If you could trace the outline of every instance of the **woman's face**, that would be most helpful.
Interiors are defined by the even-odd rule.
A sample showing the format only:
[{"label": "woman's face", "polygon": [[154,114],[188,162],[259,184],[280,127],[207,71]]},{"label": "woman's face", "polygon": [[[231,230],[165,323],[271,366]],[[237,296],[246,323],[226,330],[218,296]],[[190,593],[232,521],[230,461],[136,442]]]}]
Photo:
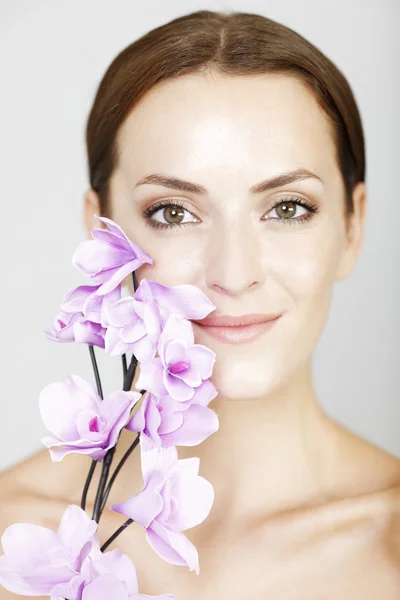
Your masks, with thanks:
[{"label": "woman's face", "polygon": [[[217,354],[212,380],[222,398],[242,399],[261,397],[279,388],[309,359],[327,320],[334,281],[346,276],[353,267],[359,239],[351,244],[346,232],[343,183],[334,156],[334,150],[327,119],[308,90],[294,77],[271,75],[223,78],[217,75],[191,75],[167,82],[147,94],[125,121],[118,134],[120,162],[111,179],[111,217],[124,229],[128,236],[153,258],[153,266],[145,265],[137,271],[139,281],[144,278],[166,285],[192,284],[201,289],[216,306],[211,315],[282,314],[270,330],[245,343],[234,345],[210,337],[204,329],[193,323],[195,342],[206,345]],[[156,175],[171,179],[171,186],[150,181],[141,184],[143,178]],[[288,180],[257,190],[251,189],[285,174]],[[149,213],[161,201],[170,205]],[[173,179],[191,182],[184,185]]]}]

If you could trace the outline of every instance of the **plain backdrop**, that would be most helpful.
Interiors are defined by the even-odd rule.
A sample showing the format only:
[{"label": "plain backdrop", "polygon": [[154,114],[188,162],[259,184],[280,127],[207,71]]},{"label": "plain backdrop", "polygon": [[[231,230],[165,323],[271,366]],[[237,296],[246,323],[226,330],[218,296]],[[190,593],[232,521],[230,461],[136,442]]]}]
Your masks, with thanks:
[{"label": "plain backdrop", "polygon": [[[41,448],[40,438],[47,433],[41,421],[37,399],[42,388],[52,381],[60,381],[74,373],[93,380],[87,347],[51,342],[41,332],[51,324],[66,290],[83,283],[83,277],[72,267],[71,258],[77,244],[85,237],[81,216],[82,199],[88,183],[84,136],[85,124],[100,78],[117,53],[145,32],[180,15],[201,9],[260,13],[293,28],[317,46],[339,67],[350,82],[360,109],[366,137],[368,202],[366,238],[355,272],[345,281],[336,283],[329,321],[316,349],[313,366],[316,391],[326,411],[357,434],[400,457],[400,394],[399,343],[400,274],[399,119],[400,95],[399,90],[400,2],[396,0],[257,0],[205,1],[61,0],[0,0],[0,78],[1,228],[1,384],[0,469],[7,468]],[[100,367],[106,390],[121,389],[120,360],[100,355]]]}]

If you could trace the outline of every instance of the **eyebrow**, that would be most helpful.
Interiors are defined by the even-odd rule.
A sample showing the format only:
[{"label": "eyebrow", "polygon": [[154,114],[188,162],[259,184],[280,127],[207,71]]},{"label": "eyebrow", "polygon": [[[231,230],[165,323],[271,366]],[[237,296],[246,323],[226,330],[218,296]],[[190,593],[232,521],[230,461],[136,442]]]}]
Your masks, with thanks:
[{"label": "eyebrow", "polygon": [[[202,185],[181,179],[182,178],[172,177],[162,174],[152,174],[141,178],[135,187],[145,184],[151,184],[158,185],[172,189],[193,193],[200,195],[204,195],[208,194],[207,188]],[[256,194],[260,193],[295,182],[311,178],[319,180],[324,185],[322,179],[312,172],[306,169],[301,168],[294,171],[286,172],[278,175],[254,185],[249,190],[252,194]]]}]

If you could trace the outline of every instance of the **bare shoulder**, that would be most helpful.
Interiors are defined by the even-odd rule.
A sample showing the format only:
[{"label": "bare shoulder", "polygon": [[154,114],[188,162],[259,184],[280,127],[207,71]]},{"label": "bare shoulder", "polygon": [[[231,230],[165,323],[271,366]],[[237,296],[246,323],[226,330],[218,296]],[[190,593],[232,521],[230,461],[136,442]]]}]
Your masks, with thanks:
[{"label": "bare shoulder", "polygon": [[7,526],[17,522],[24,522],[44,526],[56,531],[63,513],[70,504],[76,503],[78,496],[78,491],[83,489],[82,480],[90,465],[90,461],[85,457],[77,456],[70,456],[68,461],[62,461],[56,464],[51,460],[48,450],[44,449],[37,452],[22,461],[0,473],[0,538]]},{"label": "bare shoulder", "polygon": [[[82,494],[92,461],[88,456],[72,453],[59,462],[53,462],[47,449],[42,449],[10,468],[0,473],[0,537],[6,528],[13,523],[22,522],[40,525],[56,531],[62,516],[69,505],[74,504],[80,506]],[[97,467],[92,478],[86,501],[86,510],[88,514],[92,514],[102,468]],[[129,492],[129,486],[122,485],[118,490],[118,480],[109,497],[109,502],[115,502],[122,501]],[[130,460],[130,478],[133,473],[132,465],[138,473],[140,469],[140,459],[137,455],[134,460]],[[131,441],[127,434],[124,444],[117,451],[115,459],[116,464],[123,453],[127,444]],[[132,486],[139,485],[133,481]],[[133,487],[132,492],[137,488]]]},{"label": "bare shoulder", "polygon": [[[51,475],[42,463],[43,456],[39,453],[0,473],[0,537],[9,525],[18,522],[30,523],[54,529],[54,525],[61,516],[67,505],[67,499],[62,500],[62,496],[57,498],[52,492]],[[49,487],[49,494],[44,493],[47,483]],[[57,486],[57,480],[62,478],[58,477],[52,482]]]},{"label": "bare shoulder", "polygon": [[347,462],[352,465],[350,472],[354,475],[354,493],[345,504],[352,511],[354,506],[354,516],[364,518],[373,525],[371,531],[375,532],[372,538],[376,543],[376,547],[386,559],[400,579],[400,459],[382,448],[350,432],[347,439],[346,453],[348,457],[353,456],[353,460]]},{"label": "bare shoulder", "polygon": [[[3,554],[4,550],[1,544],[1,538],[6,529],[14,523],[28,523],[45,527],[56,531],[61,517],[66,507],[67,503],[42,493],[43,486],[47,478],[47,474],[43,477],[41,459],[40,455],[34,455],[28,459],[0,473],[0,554]],[[10,592],[0,585],[0,600],[10,600],[22,597]],[[49,596],[43,596],[38,599],[43,600]]]},{"label": "bare shoulder", "polygon": [[400,578],[400,483],[397,483],[382,492],[382,497],[383,505],[381,525],[382,529],[382,541],[388,557],[389,561],[398,572]]},{"label": "bare shoulder", "polygon": [[338,494],[351,497],[372,495],[373,496],[382,492],[385,497],[385,490],[397,486],[400,482],[400,458],[372,442],[360,436],[339,423],[335,423],[336,438],[337,442],[340,477],[343,483],[343,489],[338,485]]}]

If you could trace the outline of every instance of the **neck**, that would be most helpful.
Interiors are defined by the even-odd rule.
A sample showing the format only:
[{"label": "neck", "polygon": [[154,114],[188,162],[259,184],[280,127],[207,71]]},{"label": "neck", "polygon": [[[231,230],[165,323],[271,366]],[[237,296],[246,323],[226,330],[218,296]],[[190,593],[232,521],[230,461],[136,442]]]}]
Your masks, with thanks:
[{"label": "neck", "polygon": [[198,456],[200,460],[200,474],[213,484],[215,491],[214,512],[227,520],[261,515],[305,505],[323,500],[334,466],[335,426],[320,407],[312,387],[310,368],[309,364],[303,366],[285,386],[262,398],[241,400],[229,400],[218,396],[208,405],[215,410],[219,418],[219,430],[198,446],[178,448],[179,458]]},{"label": "neck", "polygon": [[[218,523],[241,519],[256,519],[269,514],[325,501],[334,480],[334,469],[337,463],[336,443],[338,426],[320,408],[312,386],[309,363],[302,366],[286,385],[262,398],[241,400],[232,400],[217,396],[209,405],[219,416],[219,429],[199,445],[191,447],[178,447],[179,459],[200,457],[199,474],[212,483],[215,491],[215,498],[212,511]],[[127,468],[122,470],[117,479],[121,497],[125,497],[132,476]],[[122,456],[132,442],[132,433],[123,430],[116,455]],[[137,468],[141,464],[137,448],[135,460]]]}]

